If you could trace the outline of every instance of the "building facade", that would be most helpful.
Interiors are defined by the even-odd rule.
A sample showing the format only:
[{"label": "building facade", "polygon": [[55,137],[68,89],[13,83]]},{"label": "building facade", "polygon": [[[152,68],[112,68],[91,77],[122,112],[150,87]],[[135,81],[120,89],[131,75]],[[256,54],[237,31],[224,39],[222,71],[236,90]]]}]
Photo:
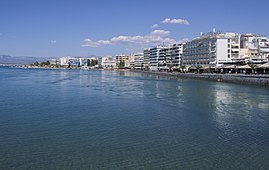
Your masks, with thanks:
[{"label": "building facade", "polygon": [[146,56],[149,56],[149,62],[150,70],[161,70],[165,71],[172,70],[177,70],[180,68],[181,62],[181,56],[183,52],[183,44],[170,44],[172,45],[162,46],[157,46],[152,48],[148,50],[144,50],[144,59],[148,57]]},{"label": "building facade", "polygon": [[158,47],[154,47],[149,50],[150,53],[149,58],[149,69],[152,71],[157,71],[159,66],[159,63],[161,63],[163,59],[163,56],[161,56],[161,59],[158,58],[160,58],[160,54],[162,55],[163,51],[162,50],[166,47],[160,46],[156,46]]},{"label": "building facade", "polygon": [[101,68],[108,69],[113,69],[117,67],[116,65],[116,61],[115,58],[114,58],[110,56],[106,57],[101,57]]},{"label": "building facade", "polygon": [[269,38],[267,37],[257,35],[253,34],[243,34],[245,35],[241,35],[240,44],[240,54],[241,58],[245,60],[246,63],[250,62],[255,63],[261,63],[268,62],[269,54]]},{"label": "building facade", "polygon": [[134,69],[142,70],[144,67],[143,63],[144,57],[143,53],[136,53],[132,54],[134,55]]},{"label": "building facade", "polygon": [[149,63],[150,53],[150,49],[144,49],[143,54],[143,68],[147,70],[149,69]]},{"label": "building facade", "polygon": [[117,67],[122,68],[127,66],[128,68],[130,64],[131,63],[127,60],[129,60],[129,56],[127,55],[122,55],[124,54],[120,55],[116,55],[116,63]]},{"label": "building facade", "polygon": [[172,55],[171,53],[172,60],[173,70],[179,70],[181,65],[181,59],[183,51],[183,44],[173,44],[171,48],[172,48]]},{"label": "building facade", "polygon": [[214,66],[218,66],[226,64],[231,64],[236,63],[241,60],[240,59],[240,54],[239,56],[240,48],[240,35],[236,33],[219,33],[214,32],[202,35],[201,36],[190,41],[183,45],[182,64],[189,67],[194,66],[201,66],[205,67]]}]

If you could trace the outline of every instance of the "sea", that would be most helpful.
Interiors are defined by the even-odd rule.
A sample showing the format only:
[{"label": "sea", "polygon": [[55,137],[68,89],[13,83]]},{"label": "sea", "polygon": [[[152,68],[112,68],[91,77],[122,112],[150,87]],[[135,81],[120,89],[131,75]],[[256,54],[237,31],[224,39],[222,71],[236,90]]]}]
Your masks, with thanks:
[{"label": "sea", "polygon": [[198,80],[175,78],[141,73],[100,70],[67,70],[29,69],[0,67],[0,170],[44,170],[63,169],[67,170],[102,169],[146,169],[250,169],[269,169],[269,88],[260,86]]}]

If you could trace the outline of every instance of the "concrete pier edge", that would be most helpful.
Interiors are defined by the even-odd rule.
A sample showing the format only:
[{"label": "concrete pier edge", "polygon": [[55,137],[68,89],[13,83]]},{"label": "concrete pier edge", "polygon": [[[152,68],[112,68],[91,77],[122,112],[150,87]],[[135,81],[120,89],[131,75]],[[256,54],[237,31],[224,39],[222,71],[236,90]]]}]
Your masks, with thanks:
[{"label": "concrete pier edge", "polygon": [[166,76],[174,77],[179,78],[187,78],[204,80],[208,80],[220,82],[224,82],[241,84],[256,85],[265,86],[269,87],[269,75],[256,75],[248,74],[250,75],[242,74],[216,74],[204,73],[200,74],[190,73],[167,72],[163,72],[143,71],[132,70],[132,72],[142,73],[155,75]]}]

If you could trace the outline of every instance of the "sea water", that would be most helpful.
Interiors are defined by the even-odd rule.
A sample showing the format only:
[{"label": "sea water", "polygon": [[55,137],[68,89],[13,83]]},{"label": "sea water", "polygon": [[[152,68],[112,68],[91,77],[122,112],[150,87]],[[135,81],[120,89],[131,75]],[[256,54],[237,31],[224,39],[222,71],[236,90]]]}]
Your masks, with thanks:
[{"label": "sea water", "polygon": [[0,68],[0,169],[82,169],[238,169],[267,169],[269,165],[269,91],[268,87],[232,84],[218,82],[184,79],[180,79],[130,72],[70,70]]}]

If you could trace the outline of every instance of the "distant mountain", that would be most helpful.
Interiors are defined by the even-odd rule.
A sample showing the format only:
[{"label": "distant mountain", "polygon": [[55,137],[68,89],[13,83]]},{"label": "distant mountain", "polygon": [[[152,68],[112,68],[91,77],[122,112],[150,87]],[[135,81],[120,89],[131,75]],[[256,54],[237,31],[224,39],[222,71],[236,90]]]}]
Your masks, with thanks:
[{"label": "distant mountain", "polygon": [[0,55],[0,64],[30,64],[37,61],[39,62],[40,61],[44,61],[47,59],[43,58],[36,57],[22,56],[14,56],[4,55]]}]

